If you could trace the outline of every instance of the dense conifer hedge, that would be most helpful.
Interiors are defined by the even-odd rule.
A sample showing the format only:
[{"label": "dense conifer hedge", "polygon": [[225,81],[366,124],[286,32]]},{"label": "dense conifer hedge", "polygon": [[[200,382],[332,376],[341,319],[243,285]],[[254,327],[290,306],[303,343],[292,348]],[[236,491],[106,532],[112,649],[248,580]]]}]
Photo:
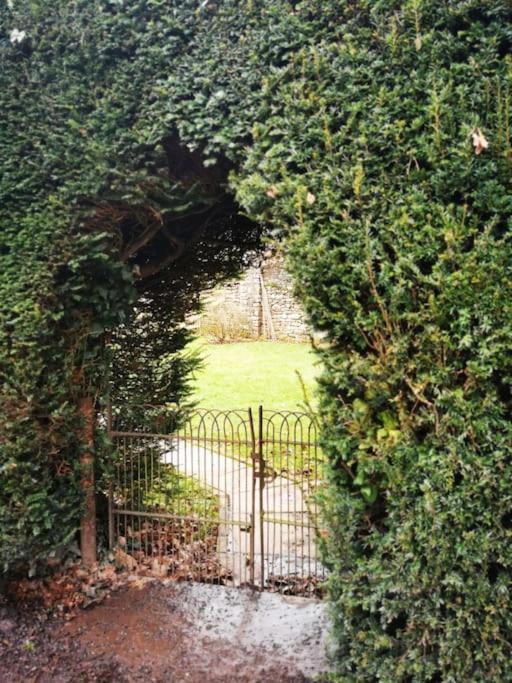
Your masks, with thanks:
[{"label": "dense conifer hedge", "polygon": [[[1,430],[0,556],[4,562],[36,542],[41,555],[73,532],[76,450],[74,396],[83,377],[99,392],[98,369],[106,364],[102,334],[128,315],[137,290],[153,316],[176,295],[178,320],[186,300],[220,273],[234,272],[253,233],[250,223],[239,222],[240,207],[282,241],[301,298],[315,327],[325,332],[321,402],[324,448],[332,465],[327,507],[330,528],[326,545],[341,681],[460,681],[511,680],[512,621],[510,599],[512,568],[512,355],[511,145],[512,9],[506,0],[399,0],[166,2],[58,2],[51,17],[44,3],[13,1],[13,10],[2,9],[0,97],[5,114],[0,142],[3,169],[0,242]],[[103,226],[91,207],[103,201],[179,216],[192,208],[217,207],[230,237],[213,268],[206,239],[193,260],[180,261],[144,290],[136,279],[151,254],[122,262],[111,213]],[[196,167],[183,149],[165,141],[174,136],[195,151]],[[13,27],[27,32],[19,43],[8,40]],[[227,252],[241,256],[226,267]],[[135,228],[123,225],[125,242]],[[186,272],[196,273],[187,289]]]},{"label": "dense conifer hedge", "polygon": [[341,668],[346,680],[485,681],[511,680],[512,474],[512,260],[511,227],[512,205],[510,124],[512,12],[508,2],[345,2],[343,39],[305,49],[268,99],[239,191],[245,203],[279,228],[285,237],[299,294],[316,327],[326,332],[328,344],[323,350],[322,405],[324,447],[332,462],[329,553],[334,571],[331,583]]},{"label": "dense conifer hedge", "polygon": [[258,246],[260,229],[239,213],[225,186],[230,163],[225,154],[213,168],[181,144],[171,120],[159,104],[174,94],[180,100],[186,94],[166,83],[177,65],[185,58],[196,34],[208,26],[213,14],[190,2],[61,0],[54,2],[15,0],[0,5],[0,411],[0,566],[10,571],[32,565],[66,546],[75,535],[80,517],[78,399],[92,395],[99,409],[109,387],[117,401],[177,402],[186,398],[193,359],[179,353],[189,336],[182,325],[186,313],[197,307],[199,291],[240,270],[247,251]]}]

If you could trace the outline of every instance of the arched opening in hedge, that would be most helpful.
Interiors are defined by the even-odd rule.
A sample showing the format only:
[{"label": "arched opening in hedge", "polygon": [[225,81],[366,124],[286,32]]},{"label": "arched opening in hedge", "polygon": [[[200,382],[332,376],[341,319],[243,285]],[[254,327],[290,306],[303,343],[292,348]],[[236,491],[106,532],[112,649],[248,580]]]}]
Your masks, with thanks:
[{"label": "arched opening in hedge", "polygon": [[[214,166],[206,166],[201,151],[190,151],[176,133],[162,140],[152,168],[138,188],[139,196],[111,202],[104,200],[93,207],[89,225],[96,231],[108,231],[113,237],[119,259],[132,275],[136,300],[130,322],[113,330],[109,340],[115,351],[113,357],[112,398],[127,401],[177,401],[187,392],[183,383],[162,380],[162,367],[169,355],[183,347],[188,333],[183,325],[188,315],[198,310],[201,293],[223,280],[234,277],[244,269],[261,249],[262,226],[249,219],[238,204],[229,188],[228,177],[233,165],[225,158],[220,158]],[[170,373],[177,377],[176,365],[182,364],[184,383],[188,363],[181,357],[173,356],[174,369]]]},{"label": "arched opening in hedge", "polygon": [[[99,347],[104,346],[103,354],[111,365],[108,372],[109,382],[104,385],[104,400],[127,403],[179,403],[187,398],[190,373],[196,362],[195,355],[183,353],[186,343],[192,336],[186,324],[187,316],[199,310],[201,293],[223,280],[234,277],[256,256],[261,247],[261,226],[245,216],[228,187],[228,175],[233,166],[223,157],[213,166],[205,166],[201,151],[190,151],[175,133],[164,138],[153,155],[144,180],[137,185],[137,196],[91,202],[86,225],[93,234],[107,233],[120,263],[131,274],[133,283],[133,310],[125,322],[103,331],[99,338]],[[92,394],[79,399],[80,412],[84,423],[82,457],[82,486],[86,504],[81,524],[81,549],[83,561],[90,566],[96,561],[96,513],[94,487],[94,421],[99,405]]]}]

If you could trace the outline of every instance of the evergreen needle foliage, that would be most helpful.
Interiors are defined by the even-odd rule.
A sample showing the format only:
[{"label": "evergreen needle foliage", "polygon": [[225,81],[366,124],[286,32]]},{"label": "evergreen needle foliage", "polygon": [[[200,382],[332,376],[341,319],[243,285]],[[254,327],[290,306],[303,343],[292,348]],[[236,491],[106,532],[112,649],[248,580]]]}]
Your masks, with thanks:
[{"label": "evergreen needle foliage", "polygon": [[315,327],[325,332],[321,386],[323,445],[331,464],[331,486],[326,502],[330,530],[326,545],[341,681],[510,681],[512,641],[512,414],[511,83],[512,9],[508,0],[255,0],[237,1],[83,0],[47,2],[16,0],[0,8],[1,179],[0,184],[0,558],[4,564],[46,554],[73,534],[78,514],[77,399],[85,392],[100,396],[113,352],[117,395],[178,399],[185,394],[191,359],[176,356],[173,380],[158,361],[176,352],[187,338],[179,324],[204,287],[238,270],[259,239],[258,221],[282,241],[299,294]]},{"label": "evergreen needle foliage", "polygon": [[511,595],[512,561],[512,259],[511,226],[512,206],[510,124],[512,12],[509,2],[445,2],[412,0],[407,2],[342,2],[344,34],[338,42],[325,41],[304,49],[268,101],[238,190],[243,203],[272,223],[285,238],[299,294],[315,326],[327,333],[322,390],[323,445],[332,465],[332,486],[327,502],[330,527],[327,550],[333,575],[330,584],[343,681],[511,681],[512,613]]},{"label": "evergreen needle foliage", "polygon": [[99,409],[108,389],[116,402],[181,402],[189,395],[188,377],[197,360],[180,352],[190,336],[182,326],[188,312],[198,307],[200,291],[237,272],[258,245],[260,230],[239,212],[226,186],[231,161],[219,152],[216,164],[183,145],[162,105],[169,106],[169,97],[183,98],[183,93],[166,84],[174,63],[184,60],[195,35],[209,23],[209,13],[197,12],[197,2],[173,2],[56,1],[19,0],[0,4],[0,155],[2,167],[0,185],[0,567],[9,571],[35,565],[73,540],[79,524],[81,505],[79,460],[81,419],[78,408],[80,397],[93,396]]}]

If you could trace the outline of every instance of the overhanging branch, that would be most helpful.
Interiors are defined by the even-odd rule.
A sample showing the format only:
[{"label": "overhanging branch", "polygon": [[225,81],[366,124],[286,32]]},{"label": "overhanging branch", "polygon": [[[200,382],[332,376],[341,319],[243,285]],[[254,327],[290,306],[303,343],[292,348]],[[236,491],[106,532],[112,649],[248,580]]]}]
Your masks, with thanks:
[{"label": "overhanging branch", "polygon": [[161,215],[153,209],[155,218],[154,222],[150,223],[146,229],[134,240],[124,248],[121,254],[121,260],[126,261],[152,240],[163,227],[163,221]]},{"label": "overhanging branch", "polygon": [[204,222],[194,227],[191,231],[186,240],[177,237],[169,232],[168,226],[162,230],[162,232],[171,246],[174,247],[174,251],[165,255],[162,259],[155,263],[147,263],[139,268],[138,280],[148,280],[161,272],[172,263],[182,256],[185,251],[194,244],[198,242],[211,224],[217,213],[216,209],[213,209]]}]

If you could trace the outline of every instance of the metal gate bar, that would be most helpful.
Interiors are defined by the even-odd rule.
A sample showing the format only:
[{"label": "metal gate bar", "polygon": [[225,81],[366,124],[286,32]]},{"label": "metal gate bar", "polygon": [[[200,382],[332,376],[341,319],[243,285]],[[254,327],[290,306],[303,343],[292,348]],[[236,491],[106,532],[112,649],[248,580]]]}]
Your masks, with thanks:
[{"label": "metal gate bar", "polygon": [[262,439],[263,429],[263,411],[262,406],[259,406],[258,413],[258,472],[254,474],[259,478],[259,524],[261,561],[260,576],[260,587],[263,591],[265,587],[265,546],[264,507],[264,499],[263,492],[265,484],[265,463],[263,457],[263,443]]}]

